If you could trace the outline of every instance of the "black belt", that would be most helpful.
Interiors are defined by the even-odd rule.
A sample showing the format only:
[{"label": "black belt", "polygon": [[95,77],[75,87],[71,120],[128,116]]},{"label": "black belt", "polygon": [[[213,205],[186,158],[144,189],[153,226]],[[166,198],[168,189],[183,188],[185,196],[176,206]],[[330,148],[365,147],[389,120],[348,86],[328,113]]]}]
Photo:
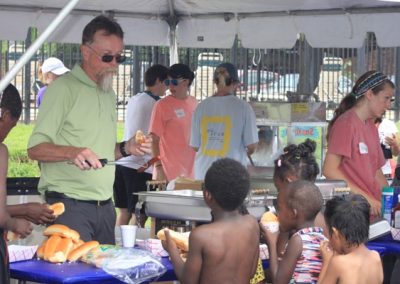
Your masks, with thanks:
[{"label": "black belt", "polygon": [[110,203],[112,199],[110,198],[106,200],[102,201],[88,200],[79,200],[69,197],[66,195],[62,193],[51,191],[47,191],[46,190],[45,195],[47,198],[56,198],[73,200],[77,201],[91,204],[99,206],[103,206],[108,204]]}]

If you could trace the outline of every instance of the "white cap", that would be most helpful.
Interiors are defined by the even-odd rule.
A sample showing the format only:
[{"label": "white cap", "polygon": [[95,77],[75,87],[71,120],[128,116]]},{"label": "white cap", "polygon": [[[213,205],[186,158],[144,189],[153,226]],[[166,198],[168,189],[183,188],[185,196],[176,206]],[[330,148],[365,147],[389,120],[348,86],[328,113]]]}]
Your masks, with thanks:
[{"label": "white cap", "polygon": [[42,69],[42,73],[46,73],[51,72],[57,75],[61,75],[65,73],[70,71],[70,69],[66,68],[63,63],[62,61],[57,58],[53,57],[50,57],[43,62]]}]

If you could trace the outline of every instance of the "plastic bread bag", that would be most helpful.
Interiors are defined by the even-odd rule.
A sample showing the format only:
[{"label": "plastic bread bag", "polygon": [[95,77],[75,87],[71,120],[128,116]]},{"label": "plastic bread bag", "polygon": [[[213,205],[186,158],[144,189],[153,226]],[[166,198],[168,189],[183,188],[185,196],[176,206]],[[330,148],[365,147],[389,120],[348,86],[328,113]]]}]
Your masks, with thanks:
[{"label": "plastic bread bag", "polygon": [[156,281],[157,278],[164,274],[167,270],[161,262],[159,257],[154,256],[151,252],[139,249],[131,248],[126,248],[108,245],[100,245],[98,248],[91,251],[81,259],[82,261],[96,266],[97,267],[101,268],[109,274],[126,283],[133,284],[141,283],[145,281]]}]

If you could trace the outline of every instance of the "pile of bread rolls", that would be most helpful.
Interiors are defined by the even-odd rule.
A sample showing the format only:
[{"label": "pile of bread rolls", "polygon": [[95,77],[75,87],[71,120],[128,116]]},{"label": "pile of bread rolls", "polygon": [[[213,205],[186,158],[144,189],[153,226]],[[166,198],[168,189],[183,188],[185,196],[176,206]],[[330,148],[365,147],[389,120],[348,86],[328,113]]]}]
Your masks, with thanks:
[{"label": "pile of bread rolls", "polygon": [[81,240],[78,232],[64,225],[59,224],[55,224],[46,228],[43,233],[47,238],[37,250],[37,257],[44,260],[54,263],[62,263],[67,261],[72,262],[79,260],[80,258],[91,250],[99,246],[99,244],[97,241],[93,241],[85,242]]},{"label": "pile of bread rolls", "polygon": [[[37,250],[37,257],[44,260],[54,263],[62,263],[67,261],[73,262],[78,260],[92,249],[97,248],[100,244],[96,241],[85,242],[81,240],[78,232],[64,225],[59,224],[55,224],[46,228],[43,233],[47,238]],[[53,213],[56,217],[64,213],[65,208],[63,203],[60,202],[50,205],[50,209],[52,209]]]}]

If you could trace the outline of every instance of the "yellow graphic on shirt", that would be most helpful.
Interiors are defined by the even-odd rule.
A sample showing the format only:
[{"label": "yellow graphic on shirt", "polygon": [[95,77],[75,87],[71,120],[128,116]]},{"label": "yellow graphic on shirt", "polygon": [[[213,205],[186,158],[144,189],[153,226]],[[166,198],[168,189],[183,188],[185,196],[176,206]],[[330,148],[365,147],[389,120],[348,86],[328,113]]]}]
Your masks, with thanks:
[{"label": "yellow graphic on shirt", "polygon": [[202,155],[214,157],[225,157],[229,151],[229,147],[231,138],[232,124],[230,116],[207,116],[202,118],[201,123],[201,151]]}]

